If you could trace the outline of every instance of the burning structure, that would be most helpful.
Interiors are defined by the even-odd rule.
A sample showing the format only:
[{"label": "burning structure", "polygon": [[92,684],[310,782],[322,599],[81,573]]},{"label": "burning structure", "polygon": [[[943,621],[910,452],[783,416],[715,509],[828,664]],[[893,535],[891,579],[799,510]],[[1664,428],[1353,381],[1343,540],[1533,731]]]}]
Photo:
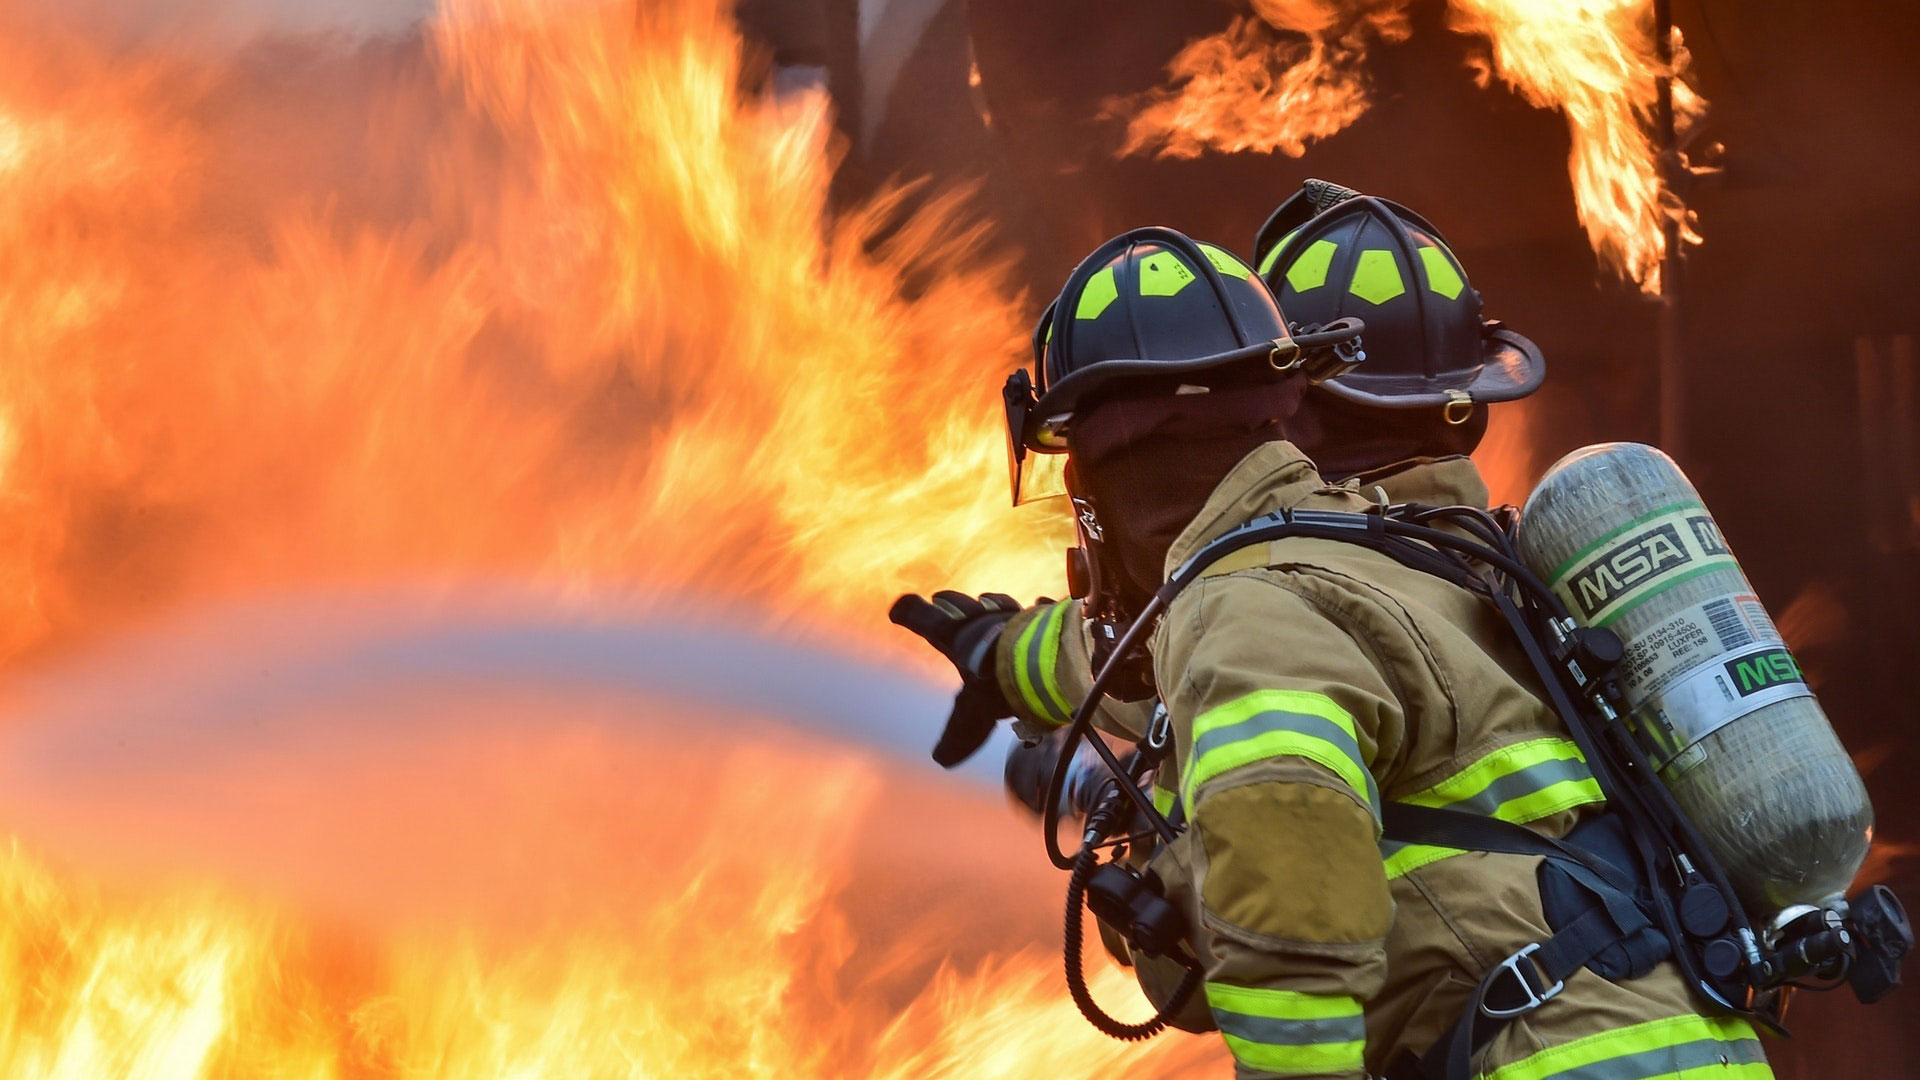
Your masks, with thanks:
[{"label": "burning structure", "polygon": [[[1067,523],[1004,510],[992,391],[1030,323],[1022,286],[1059,279],[1071,254],[1143,220],[1234,238],[1307,170],[1435,207],[1501,312],[1538,328],[1558,384],[1489,447],[1509,499],[1555,454],[1596,438],[1657,436],[1661,319],[1641,295],[1698,225],[1670,349],[1686,357],[1685,455],[1765,594],[1797,600],[1785,618],[1850,746],[1908,752],[1900,674],[1916,664],[1920,487],[1907,251],[1915,236],[1913,79],[1899,58],[1920,20],[1871,5],[1684,5],[1672,15],[1696,53],[1672,100],[1680,139],[1728,144],[1725,177],[1676,204],[1658,136],[1663,49],[1653,2],[1166,5],[982,0],[742,4],[746,48],[723,0],[598,5],[448,0],[415,31],[363,40],[276,38],[241,47],[121,34],[17,0],[0,10],[0,656],[13,680],[53,679],[52,697],[15,693],[8,734],[34,732],[66,685],[96,685],[93,651],[197,608],[402,583],[464,598],[475,580],[520,580],[562,613],[622,600],[670,625],[717,601],[870,657],[892,658],[880,613],[898,591],[944,587],[1056,594]],[[1172,1075],[1212,1050],[1173,1042],[1143,1057],[1078,1028],[1040,944],[1054,899],[1027,867],[1027,834],[980,832],[950,864],[903,863],[889,799],[939,819],[994,820],[964,792],[908,792],[865,752],[768,734],[751,750],[712,732],[741,722],[709,705],[506,694],[483,680],[430,693],[303,705],[301,730],[330,733],[347,713],[423,731],[412,746],[327,737],[234,758],[201,741],[97,775],[80,768],[58,794],[15,795],[0,960],[9,970],[0,1072],[17,1076],[840,1075],[1095,1075],[1121,1064]],[[1899,1075],[1919,1052],[1898,1025],[1821,1003],[1780,1063],[1853,1060]],[[140,672],[114,703],[136,729],[183,671],[285,661],[243,617],[207,649]],[[1920,836],[1886,766],[1871,775],[1886,837]],[[1004,895],[998,918],[963,920],[939,898]],[[239,880],[225,889],[174,878],[181,866]]]}]

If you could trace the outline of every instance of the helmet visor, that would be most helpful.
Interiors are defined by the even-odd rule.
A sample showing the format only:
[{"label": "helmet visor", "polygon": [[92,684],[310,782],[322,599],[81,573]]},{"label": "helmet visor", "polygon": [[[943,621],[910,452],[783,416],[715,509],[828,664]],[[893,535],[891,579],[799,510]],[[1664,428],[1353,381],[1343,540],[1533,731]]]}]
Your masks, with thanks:
[{"label": "helmet visor", "polygon": [[1019,506],[1063,497],[1067,494],[1064,477],[1067,456],[1063,454],[1040,454],[1029,451],[1021,455],[1016,448],[1011,458],[1013,504]]}]

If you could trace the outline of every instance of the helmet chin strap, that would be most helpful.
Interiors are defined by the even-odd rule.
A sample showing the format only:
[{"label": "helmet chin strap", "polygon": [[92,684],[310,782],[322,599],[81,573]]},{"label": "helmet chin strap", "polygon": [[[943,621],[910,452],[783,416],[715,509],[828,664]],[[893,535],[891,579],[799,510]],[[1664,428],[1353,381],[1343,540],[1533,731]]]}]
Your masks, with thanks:
[{"label": "helmet chin strap", "polygon": [[[1123,572],[1112,564],[1117,557],[1092,500],[1068,487],[1074,511],[1081,563],[1085,570],[1085,595],[1076,597],[1082,601],[1090,634],[1092,659],[1096,670],[1105,665],[1137,617],[1117,585],[1126,578]],[[1155,692],[1150,662],[1142,654],[1120,665],[1105,692],[1122,701],[1142,700]]]}]

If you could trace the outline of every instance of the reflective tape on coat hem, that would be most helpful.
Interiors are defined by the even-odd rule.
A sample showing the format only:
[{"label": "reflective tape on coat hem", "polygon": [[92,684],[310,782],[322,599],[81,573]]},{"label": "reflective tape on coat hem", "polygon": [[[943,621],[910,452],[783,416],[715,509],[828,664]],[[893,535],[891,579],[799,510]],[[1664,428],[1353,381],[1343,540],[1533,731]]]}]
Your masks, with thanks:
[{"label": "reflective tape on coat hem", "polygon": [[1685,1016],[1652,1021],[1590,1036],[1547,1049],[1483,1075],[1484,1080],[1649,1080],[1653,1078],[1684,1077],[1692,1080],[1716,1077],[1726,1080],[1762,1080],[1773,1076],[1752,1026],[1740,1020]]}]

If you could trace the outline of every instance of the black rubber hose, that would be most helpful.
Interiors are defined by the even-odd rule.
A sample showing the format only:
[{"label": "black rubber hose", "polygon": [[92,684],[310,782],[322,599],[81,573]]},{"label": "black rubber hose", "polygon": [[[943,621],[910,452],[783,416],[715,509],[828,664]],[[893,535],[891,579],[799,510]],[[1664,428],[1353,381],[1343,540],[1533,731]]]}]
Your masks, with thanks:
[{"label": "black rubber hose", "polygon": [[1104,1034],[1121,1041],[1143,1041],[1156,1035],[1166,1028],[1172,1015],[1183,1008],[1199,984],[1199,972],[1189,966],[1168,1003],[1145,1022],[1125,1023],[1109,1015],[1093,1000],[1085,979],[1082,961],[1082,941],[1085,888],[1097,866],[1098,851],[1090,847],[1081,851],[1074,861],[1067,894],[1063,950],[1066,982],[1073,1001],[1086,1020]]},{"label": "black rubber hose", "polygon": [[1123,661],[1139,644],[1166,603],[1164,596],[1156,595],[1122,635],[1112,654],[1096,676],[1088,692],[1077,709],[1064,741],[1045,795],[1043,818],[1043,838],[1049,859],[1057,869],[1071,870],[1076,862],[1066,855],[1059,842],[1062,797],[1073,754],[1080,742],[1086,740],[1120,785],[1121,793],[1133,804],[1164,842],[1172,843],[1178,832],[1128,777],[1126,771],[1102,739],[1089,737],[1092,721],[1105,688],[1121,667]]}]

